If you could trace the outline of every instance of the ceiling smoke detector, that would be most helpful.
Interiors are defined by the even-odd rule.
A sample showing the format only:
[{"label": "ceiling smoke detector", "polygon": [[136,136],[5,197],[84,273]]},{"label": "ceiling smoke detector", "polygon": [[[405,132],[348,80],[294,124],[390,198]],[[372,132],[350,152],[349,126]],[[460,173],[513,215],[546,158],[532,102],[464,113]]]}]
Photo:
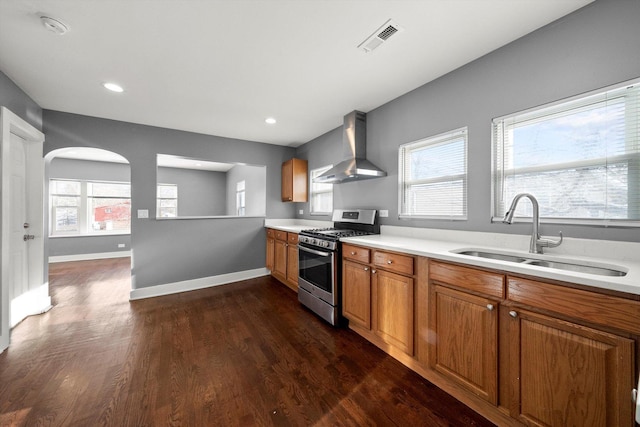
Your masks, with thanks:
[{"label": "ceiling smoke detector", "polygon": [[48,30],[58,35],[64,35],[70,30],[69,26],[59,20],[43,15],[39,17],[44,27]]},{"label": "ceiling smoke detector", "polygon": [[358,46],[358,49],[361,49],[368,53],[375,49],[381,45],[385,42],[392,36],[397,33],[405,30],[393,21],[390,19],[386,22],[379,28],[370,36]]}]

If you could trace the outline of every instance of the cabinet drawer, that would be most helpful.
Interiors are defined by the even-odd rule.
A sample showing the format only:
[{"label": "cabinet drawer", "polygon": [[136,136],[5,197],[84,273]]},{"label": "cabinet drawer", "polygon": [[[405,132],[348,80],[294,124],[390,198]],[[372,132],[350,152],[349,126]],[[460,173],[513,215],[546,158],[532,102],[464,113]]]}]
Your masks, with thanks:
[{"label": "cabinet drawer", "polygon": [[413,257],[409,256],[379,251],[375,251],[373,263],[377,266],[392,271],[409,275],[413,275],[414,271],[413,266]]},{"label": "cabinet drawer", "polygon": [[584,290],[576,289],[520,278],[509,277],[507,283],[509,300],[545,310],[568,316],[575,319],[616,328],[636,334],[640,334],[640,302]]},{"label": "cabinet drawer", "polygon": [[275,230],[275,238],[278,240],[287,241],[287,232],[279,230]]},{"label": "cabinet drawer", "polygon": [[505,294],[504,283],[504,277],[502,274],[492,273],[472,268],[465,267],[434,261],[429,261],[429,279],[441,283],[447,284],[503,299]]},{"label": "cabinet drawer", "polygon": [[293,233],[289,232],[291,233],[287,233],[287,240],[290,244],[297,245],[298,241],[298,235],[297,233]]},{"label": "cabinet drawer", "polygon": [[271,229],[267,229],[267,238],[275,238],[275,230]]},{"label": "cabinet drawer", "polygon": [[359,262],[368,264],[370,261],[370,251],[371,250],[347,244],[343,244],[342,249],[343,247],[343,258],[348,259]]}]

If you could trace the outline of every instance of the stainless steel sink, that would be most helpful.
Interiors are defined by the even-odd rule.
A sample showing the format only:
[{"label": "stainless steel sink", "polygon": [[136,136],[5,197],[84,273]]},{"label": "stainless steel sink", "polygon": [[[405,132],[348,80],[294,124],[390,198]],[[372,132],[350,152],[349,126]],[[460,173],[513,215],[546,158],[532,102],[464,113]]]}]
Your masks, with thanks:
[{"label": "stainless steel sink", "polygon": [[577,272],[596,275],[620,277],[625,276],[626,272],[612,268],[569,263],[563,262],[543,260],[526,260],[524,263],[531,265]]},{"label": "stainless steel sink", "polygon": [[626,276],[626,271],[615,266],[601,265],[591,265],[575,262],[557,261],[527,257],[519,255],[509,254],[479,250],[464,250],[460,251],[451,251],[461,255],[491,259],[509,262],[532,265],[540,267],[557,269],[569,271],[596,275],[616,277]]},{"label": "stainless steel sink", "polygon": [[489,252],[472,250],[468,250],[470,251],[455,252],[459,254],[471,256],[498,260],[512,262],[517,263],[521,263],[527,261],[527,258],[521,257],[520,256]]}]

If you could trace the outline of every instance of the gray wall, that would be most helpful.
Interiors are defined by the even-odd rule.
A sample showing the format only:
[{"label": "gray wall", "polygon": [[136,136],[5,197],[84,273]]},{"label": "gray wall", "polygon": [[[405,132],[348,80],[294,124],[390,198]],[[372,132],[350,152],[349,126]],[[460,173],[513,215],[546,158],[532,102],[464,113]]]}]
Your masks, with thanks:
[{"label": "gray wall", "polygon": [[264,168],[246,165],[236,165],[227,172],[227,215],[236,215],[236,183],[243,180],[245,181],[245,216],[259,216],[264,215],[264,211],[266,198],[265,188],[265,173]]},{"label": "gray wall", "polygon": [[[44,186],[48,189],[48,179],[73,179],[130,182],[130,165],[107,162],[76,160],[63,158],[54,158],[46,165],[45,176],[47,181]],[[48,256],[61,256],[126,251],[130,250],[131,244],[130,235],[104,235],[102,236],[59,236],[48,239]],[[124,244],[125,248],[119,248],[118,244]]]},{"label": "gray wall", "polygon": [[[368,139],[367,158],[388,172],[385,178],[334,185],[334,208],[366,207],[390,210],[390,217],[381,219],[382,224],[404,226],[530,234],[530,224],[491,224],[491,122],[493,118],[624,81],[640,76],[640,1],[616,0],[599,0],[580,10],[388,103],[368,113],[367,135]],[[469,127],[468,200],[468,221],[420,220],[398,220],[398,145],[464,126]],[[295,155],[309,161],[309,169],[340,161],[341,133],[338,128],[298,148]],[[640,229],[629,229],[543,224],[542,233],[553,236],[561,229],[567,237],[640,241]],[[307,203],[304,218],[310,218]]]},{"label": "gray wall", "polygon": [[149,209],[149,219],[133,218],[131,239],[133,288],[141,288],[162,284],[264,267],[266,241],[262,218],[226,218],[155,221],[156,189],[156,154],[160,153],[223,162],[265,165],[267,170],[266,213],[267,218],[294,218],[294,205],[280,202],[280,180],[281,164],[296,153],[292,148],[160,128],[46,110],[43,113],[46,152],[65,147],[92,147],[110,150],[123,156],[131,163],[132,209],[135,216],[138,209]]},{"label": "gray wall", "polygon": [[4,73],[0,70],[0,106],[4,106],[39,130],[42,130],[42,109]]},{"label": "gray wall", "polygon": [[226,214],[225,204],[226,198],[226,172],[218,172],[177,168],[159,167],[157,173],[157,182],[164,184],[176,184],[178,187],[178,217],[195,216],[213,216]]}]

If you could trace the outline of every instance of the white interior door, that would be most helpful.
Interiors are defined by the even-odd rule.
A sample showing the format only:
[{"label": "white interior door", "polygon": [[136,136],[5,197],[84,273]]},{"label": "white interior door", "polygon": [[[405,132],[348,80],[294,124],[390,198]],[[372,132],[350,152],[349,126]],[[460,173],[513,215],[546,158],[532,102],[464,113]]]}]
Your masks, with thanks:
[{"label": "white interior door", "polygon": [[0,297],[0,353],[9,345],[9,330],[26,316],[44,312],[51,307],[48,284],[44,277],[44,213],[43,208],[44,162],[42,158],[44,135],[28,123],[4,107],[0,111],[0,170],[1,174],[0,209],[1,252]]},{"label": "white interior door", "polygon": [[14,326],[28,315],[29,308],[23,300],[29,291],[28,246],[31,241],[28,228],[27,187],[26,183],[27,173],[26,154],[25,150],[26,141],[18,135],[11,133],[9,142],[10,146],[9,181],[10,179],[9,196],[10,204],[7,211],[10,231],[9,252],[9,260],[10,264],[8,289],[10,305],[10,327]]}]

